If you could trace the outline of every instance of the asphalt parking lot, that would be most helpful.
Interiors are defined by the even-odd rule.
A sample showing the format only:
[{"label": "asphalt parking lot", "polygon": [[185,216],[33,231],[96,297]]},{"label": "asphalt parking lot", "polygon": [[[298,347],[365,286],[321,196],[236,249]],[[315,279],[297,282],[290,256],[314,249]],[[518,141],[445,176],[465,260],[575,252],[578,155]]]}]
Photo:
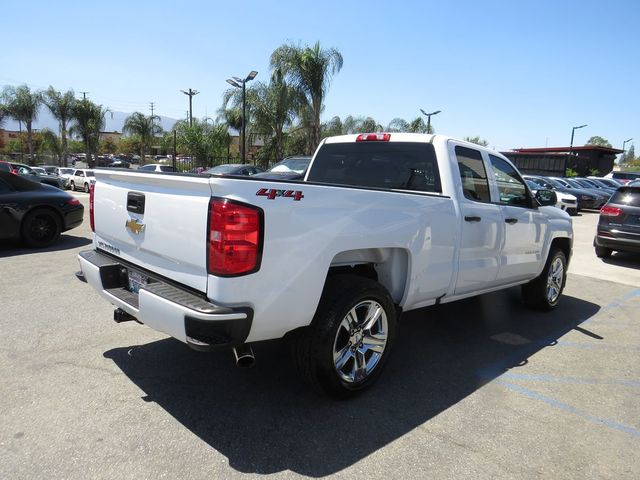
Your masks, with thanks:
[{"label": "asphalt parking lot", "polygon": [[[88,286],[74,279],[77,252],[90,246],[88,218],[82,226],[63,235],[59,244],[44,251],[32,251],[0,243],[0,479],[172,478],[236,478],[244,476],[366,478],[582,479],[586,478],[637,479],[640,475],[640,316],[640,256],[617,254],[605,261],[596,258],[591,244],[598,213],[585,213],[573,219],[576,236],[567,287],[561,304],[552,314],[534,313],[521,306],[518,288],[405,314],[393,355],[380,382],[364,396],[344,403],[318,397],[293,377],[287,356],[278,341],[256,345],[256,367],[246,370],[236,369],[230,353],[202,354],[134,322],[117,325],[111,320],[113,309]],[[88,196],[79,192],[76,196],[87,206]]]}]

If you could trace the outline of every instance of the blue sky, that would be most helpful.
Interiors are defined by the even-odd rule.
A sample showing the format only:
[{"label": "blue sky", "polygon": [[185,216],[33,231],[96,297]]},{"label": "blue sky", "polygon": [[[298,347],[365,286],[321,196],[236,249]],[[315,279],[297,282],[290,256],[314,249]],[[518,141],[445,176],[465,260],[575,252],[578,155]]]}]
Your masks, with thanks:
[{"label": "blue sky", "polygon": [[213,1],[93,2],[4,0],[3,5],[3,47],[0,51],[0,85],[25,83],[35,88],[53,87],[88,92],[89,98],[117,111],[149,113],[149,102],[155,102],[156,113],[182,119],[188,107],[188,98],[179,91],[193,88],[202,92],[194,98],[194,115],[215,117],[229,76],[242,76],[255,69],[259,72],[257,80],[269,80],[269,56],[276,47],[288,42],[336,47],[344,56],[344,67],[335,77],[326,99],[323,119],[353,115],[371,116],[384,126],[397,116],[410,120],[419,115],[419,109],[443,111],[431,119],[437,132],[459,137],[480,135],[500,150],[525,146],[568,145],[573,125],[589,124],[576,132],[575,144],[583,144],[591,135],[602,135],[618,148],[627,137],[640,141],[640,41],[640,2],[632,1],[447,1],[367,2],[326,0],[322,2],[265,1],[223,2]]}]

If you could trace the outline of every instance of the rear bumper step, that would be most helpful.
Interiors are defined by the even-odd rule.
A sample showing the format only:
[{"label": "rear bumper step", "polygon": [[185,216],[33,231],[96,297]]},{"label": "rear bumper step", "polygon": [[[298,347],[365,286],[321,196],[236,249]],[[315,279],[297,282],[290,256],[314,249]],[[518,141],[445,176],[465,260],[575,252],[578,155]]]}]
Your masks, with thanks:
[{"label": "rear bumper step", "polygon": [[[208,351],[235,347],[243,344],[250,332],[254,310],[248,307],[224,307],[211,302],[202,294],[198,294],[167,281],[160,277],[111,255],[95,250],[87,250],[79,253],[78,259],[82,270],[76,276],[88,283],[117,308],[113,318],[118,322],[134,320],[147,325],[154,329],[168,334],[199,351]],[[129,279],[131,273],[145,277],[148,283],[139,286],[138,292],[130,288]]]}]

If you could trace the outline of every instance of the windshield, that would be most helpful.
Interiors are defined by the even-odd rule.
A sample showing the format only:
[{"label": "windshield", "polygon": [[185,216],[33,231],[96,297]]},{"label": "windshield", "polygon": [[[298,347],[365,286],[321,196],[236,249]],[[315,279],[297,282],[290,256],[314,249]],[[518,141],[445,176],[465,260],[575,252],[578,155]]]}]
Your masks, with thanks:
[{"label": "windshield", "polygon": [[272,167],[269,171],[272,172],[289,172],[293,171],[297,173],[303,173],[307,168],[310,162],[311,158],[289,158],[283,160]]},{"label": "windshield", "polygon": [[227,174],[233,172],[239,166],[235,165],[219,165],[217,166],[209,169],[204,173],[219,174]]}]

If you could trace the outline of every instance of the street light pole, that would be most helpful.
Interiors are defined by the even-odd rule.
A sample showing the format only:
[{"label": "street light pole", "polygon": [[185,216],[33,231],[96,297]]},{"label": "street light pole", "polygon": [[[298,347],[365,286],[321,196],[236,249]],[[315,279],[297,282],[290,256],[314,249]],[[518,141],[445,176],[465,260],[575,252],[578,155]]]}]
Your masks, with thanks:
[{"label": "street light pole", "polygon": [[585,125],[577,126],[573,127],[572,130],[571,140],[570,145],[569,156],[573,155],[572,154],[572,149],[574,138],[574,134],[576,129],[579,129],[587,126],[587,124],[583,124]]},{"label": "street light pole", "polygon": [[257,71],[251,71],[246,78],[242,79],[238,77],[232,77],[232,79],[228,79],[225,81],[234,87],[242,90],[242,115],[241,136],[242,138],[240,144],[241,160],[244,165],[246,158],[246,83],[254,79],[258,73]]},{"label": "street light pole", "polygon": [[623,150],[622,154],[621,163],[625,160],[625,149],[626,143],[628,143],[634,139],[632,138],[629,139],[624,141],[623,142],[623,146],[622,150]]},{"label": "street light pole", "polygon": [[427,133],[432,133],[431,126],[431,116],[434,115],[441,113],[441,110],[436,111],[429,113],[425,112],[425,110],[421,109],[420,110],[423,115],[427,116],[428,121],[427,122]]},{"label": "street light pole", "polygon": [[192,98],[193,96],[198,94],[199,92],[190,88],[189,89],[188,91],[181,90],[182,93],[189,96],[189,125],[191,128],[193,124],[192,109]]}]

